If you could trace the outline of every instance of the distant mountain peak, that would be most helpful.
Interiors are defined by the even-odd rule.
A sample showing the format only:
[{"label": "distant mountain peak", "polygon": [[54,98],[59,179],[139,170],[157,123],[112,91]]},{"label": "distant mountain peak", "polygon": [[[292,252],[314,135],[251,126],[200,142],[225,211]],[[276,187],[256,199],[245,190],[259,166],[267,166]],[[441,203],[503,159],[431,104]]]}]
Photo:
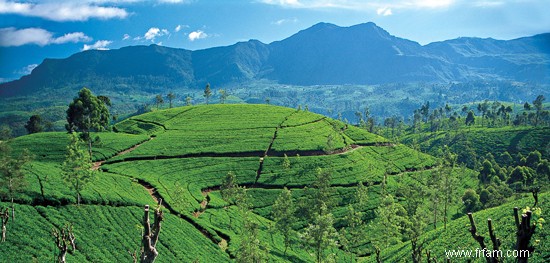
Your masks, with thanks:
[{"label": "distant mountain peak", "polygon": [[136,90],[144,89],[159,90],[176,86],[192,86],[201,87],[206,81],[216,86],[266,79],[283,84],[300,85],[377,84],[395,82],[412,82],[425,81],[432,82],[473,81],[489,79],[538,82],[548,82],[550,78],[548,53],[550,54],[550,33],[510,40],[497,40],[490,38],[460,38],[433,43],[423,46],[416,42],[394,36],[374,23],[370,22],[344,27],[322,21],[285,39],[266,44],[254,39],[229,45],[193,51],[156,45],[142,46],[131,46],[101,52],[95,51],[79,52],[65,59],[46,59],[28,75],[16,81],[0,84],[0,94],[28,94],[46,88],[53,89],[70,86],[79,89],[83,86],[110,89],[121,87],[130,87]]}]

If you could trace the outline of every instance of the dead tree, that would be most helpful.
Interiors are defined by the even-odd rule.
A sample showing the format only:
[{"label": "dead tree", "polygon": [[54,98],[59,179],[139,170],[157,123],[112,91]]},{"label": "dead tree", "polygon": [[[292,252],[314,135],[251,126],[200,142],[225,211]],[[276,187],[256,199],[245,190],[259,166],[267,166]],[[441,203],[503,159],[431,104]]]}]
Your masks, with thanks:
[{"label": "dead tree", "polygon": [[144,230],[142,240],[142,247],[140,259],[140,263],[153,263],[158,255],[158,251],[156,249],[156,244],[158,240],[161,227],[161,223],[163,219],[163,214],[160,208],[162,204],[162,199],[159,199],[159,206],[155,209],[154,218],[154,222],[151,226],[149,218],[149,206],[145,205],[144,211],[143,224]]},{"label": "dead tree", "polygon": [[485,238],[477,233],[477,228],[475,222],[473,218],[472,213],[468,213],[468,217],[470,222],[471,227],[469,231],[474,239],[478,242],[481,248],[481,252],[482,252],[485,258],[487,263],[499,263],[503,261],[498,257],[498,253],[491,253],[498,251],[500,246],[500,241],[494,233],[494,230],[492,226],[492,220],[488,218],[488,226],[491,240],[493,244],[493,251],[488,251],[485,242]]},{"label": "dead tree", "polygon": [[6,228],[9,218],[9,208],[6,208],[4,212],[3,213],[0,208],[0,219],[2,224],[2,235],[1,242],[5,242],[6,240],[6,236],[7,228]]},{"label": "dead tree", "polygon": [[58,263],[66,263],[66,255],[69,250],[72,254],[76,250],[75,239],[76,239],[74,235],[72,225],[67,224],[60,230],[55,228],[51,231],[54,238],[56,246],[59,250],[58,258]]},{"label": "dead tree", "polygon": [[[524,263],[528,262],[529,255],[534,252],[534,247],[530,246],[530,242],[531,238],[535,232],[536,228],[536,223],[531,224],[532,211],[526,211],[526,213],[521,215],[521,221],[520,223],[518,208],[515,206],[514,211],[515,224],[517,228],[516,236],[517,240],[516,241],[516,249],[519,253],[517,262]],[[528,254],[524,253],[528,250]]]}]

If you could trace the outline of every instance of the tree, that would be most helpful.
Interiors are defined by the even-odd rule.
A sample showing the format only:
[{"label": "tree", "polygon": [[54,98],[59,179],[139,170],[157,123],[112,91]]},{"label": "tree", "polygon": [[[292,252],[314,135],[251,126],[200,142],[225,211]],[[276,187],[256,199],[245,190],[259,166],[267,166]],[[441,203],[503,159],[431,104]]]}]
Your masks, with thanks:
[{"label": "tree", "polygon": [[60,229],[54,228],[52,230],[52,235],[53,235],[56,247],[59,249],[59,253],[57,257],[57,263],[66,263],[66,254],[70,249],[73,253],[76,249],[75,239],[76,240],[73,230],[73,225],[67,224]]},{"label": "tree", "polygon": [[0,241],[0,242],[4,242],[6,241],[7,225],[7,224],[9,220],[9,208],[7,208],[4,210],[0,209],[0,219],[2,227],[2,235]]},{"label": "tree", "polygon": [[210,98],[212,94],[211,90],[210,85],[208,82],[205,88],[203,96],[205,97],[205,101],[208,106],[209,98]]},{"label": "tree", "polygon": [[169,101],[169,108],[172,108],[173,104],[173,100],[177,97],[176,96],[173,92],[171,92],[167,94],[167,98]]},{"label": "tree", "polygon": [[313,182],[312,187],[313,191],[313,195],[310,201],[314,203],[309,205],[310,215],[317,214],[321,213],[321,206],[325,205],[328,208],[332,207],[332,196],[335,190],[331,188],[331,180],[332,176],[330,172],[321,168],[317,168],[317,179]]},{"label": "tree", "polygon": [[442,190],[444,198],[444,209],[443,213],[444,219],[444,229],[446,229],[448,218],[448,211],[449,205],[455,201],[455,197],[456,195],[455,190],[457,187],[458,180],[454,171],[455,166],[457,162],[457,155],[452,153],[447,145],[445,145],[444,148],[443,162],[442,164],[441,171],[443,175]]},{"label": "tree", "polygon": [[224,104],[226,99],[227,99],[228,95],[226,91],[222,89],[219,90],[220,96],[220,104]]},{"label": "tree", "polygon": [[109,97],[103,95],[99,95],[96,97],[106,105],[106,106],[111,107],[112,105],[112,103]]},{"label": "tree", "polygon": [[344,221],[347,226],[342,228],[339,235],[340,239],[340,243],[343,249],[347,252],[351,254],[351,260],[353,263],[353,253],[351,253],[351,249],[352,245],[356,245],[365,236],[363,232],[363,228],[362,213],[357,211],[355,211],[354,207],[350,204],[347,208],[347,212]]},{"label": "tree", "polygon": [[475,120],[475,115],[473,111],[471,110],[470,110],[467,115],[466,119],[465,120],[465,124],[468,126],[470,126],[474,124]]},{"label": "tree", "polygon": [[334,219],[332,214],[328,212],[327,206],[323,203],[320,208],[320,210],[313,220],[313,223],[310,223],[304,230],[302,237],[305,242],[307,246],[311,247],[315,252],[316,258],[316,262],[323,262],[323,258],[331,258],[325,256],[325,251],[328,249],[333,248],[337,246],[338,234],[336,230],[333,226]]},{"label": "tree", "polygon": [[92,139],[90,136],[90,132],[95,131],[101,131],[106,130],[110,122],[110,114],[104,102],[93,95],[89,89],[83,87],[79,92],[77,97],[70,103],[66,112],[67,114],[67,120],[66,129],[70,132],[81,132],[81,138],[87,142],[89,155],[92,156]]},{"label": "tree", "polygon": [[387,248],[392,245],[399,244],[402,240],[402,232],[404,231],[406,223],[407,212],[403,206],[395,201],[392,195],[382,196],[382,199],[379,205],[375,210],[375,218],[368,226],[369,238],[375,250],[381,250]]},{"label": "tree", "polygon": [[192,98],[189,96],[187,96],[186,99],[186,106],[192,106]]},{"label": "tree", "polygon": [[277,199],[273,205],[271,213],[275,222],[276,227],[284,237],[284,242],[285,246],[284,255],[286,256],[287,249],[291,244],[292,233],[293,233],[292,225],[295,221],[294,214],[295,210],[294,203],[292,199],[291,191],[285,187],[282,191]]},{"label": "tree", "polygon": [[24,149],[22,154],[16,158],[12,157],[11,153],[11,149],[8,145],[4,143],[0,143],[0,190],[3,194],[7,194],[7,197],[11,200],[12,212],[12,219],[15,220],[15,215],[14,198],[15,194],[26,186],[27,182],[24,174],[22,171],[24,165],[28,163],[31,159],[31,155],[27,149]]},{"label": "tree", "polygon": [[161,94],[157,94],[159,95],[156,95],[155,99],[155,103],[157,107],[157,111],[158,110],[160,105],[164,103],[164,100]]},{"label": "tree", "polygon": [[480,206],[480,203],[479,196],[475,191],[471,189],[467,189],[462,197],[463,205],[464,203],[464,208],[465,212],[473,212],[478,210]]},{"label": "tree", "polygon": [[77,205],[80,205],[81,199],[81,192],[84,188],[87,183],[91,181],[94,175],[94,171],[92,171],[92,165],[90,157],[86,155],[85,151],[80,148],[80,141],[78,137],[75,133],[72,133],[70,137],[70,142],[67,147],[67,151],[66,158],[63,164],[62,169],[62,175],[64,180],[69,183],[71,187],[76,193]]},{"label": "tree", "polygon": [[44,128],[42,125],[42,120],[40,116],[41,115],[32,115],[27,123],[26,122],[25,129],[27,130],[28,134],[39,133],[37,132],[42,132]]},{"label": "tree", "polygon": [[243,228],[240,236],[241,242],[237,250],[236,255],[236,262],[245,263],[258,263],[267,262],[269,258],[269,250],[267,247],[267,245],[260,241],[258,237],[258,223],[252,220],[250,213],[252,213],[247,210],[243,216]]},{"label": "tree", "polygon": [[238,186],[235,173],[233,171],[229,171],[223,181],[220,187],[220,192],[223,200],[230,204],[235,204],[237,198],[238,192]]},{"label": "tree", "polygon": [[543,95],[538,95],[536,99],[533,101],[533,105],[535,106],[536,111],[535,126],[538,126],[540,120],[541,114],[544,108],[543,103],[544,99],[545,101],[545,96]]},{"label": "tree", "polygon": [[368,188],[361,182],[359,182],[356,189],[355,200],[355,209],[359,210],[360,211],[365,211],[368,207],[369,196],[368,195]]},{"label": "tree", "polygon": [[149,206],[145,204],[144,211],[144,216],[142,221],[142,225],[144,229],[142,239],[142,245],[140,258],[140,262],[145,263],[153,263],[158,255],[159,254],[156,247],[161,229],[161,223],[164,219],[162,209],[161,211],[162,202],[161,198],[157,207],[154,212],[154,220],[153,224],[150,223],[149,212]]},{"label": "tree", "polygon": [[288,170],[291,168],[291,163],[288,157],[285,152],[284,157],[282,165],[283,169]]},{"label": "tree", "polygon": [[335,143],[334,136],[331,134],[330,133],[327,137],[326,143],[324,147],[323,146],[323,151],[326,153],[332,153],[335,149]]}]

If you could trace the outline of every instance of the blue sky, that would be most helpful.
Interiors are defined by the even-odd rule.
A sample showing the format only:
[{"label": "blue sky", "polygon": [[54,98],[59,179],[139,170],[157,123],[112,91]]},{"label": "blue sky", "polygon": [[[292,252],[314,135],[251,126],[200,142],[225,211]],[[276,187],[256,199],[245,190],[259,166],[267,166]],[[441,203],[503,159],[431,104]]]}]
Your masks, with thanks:
[{"label": "blue sky", "polygon": [[115,49],[125,46],[154,44],[194,50],[230,44],[251,39],[257,39],[265,43],[280,40],[320,22],[325,22],[346,26],[373,21],[393,35],[425,44],[460,37],[490,37],[498,39],[510,39],[550,32],[550,0],[339,0],[96,0],[0,0],[0,82],[15,79],[27,74],[46,58],[64,58],[81,51],[91,49]]}]

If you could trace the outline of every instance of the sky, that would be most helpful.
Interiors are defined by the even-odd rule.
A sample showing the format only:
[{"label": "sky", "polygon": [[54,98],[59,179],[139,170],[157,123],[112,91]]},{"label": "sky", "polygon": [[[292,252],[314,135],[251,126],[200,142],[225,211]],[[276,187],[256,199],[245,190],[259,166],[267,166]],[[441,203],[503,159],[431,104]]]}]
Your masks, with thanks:
[{"label": "sky", "polygon": [[194,50],[230,45],[240,41],[255,39],[268,43],[286,38],[319,22],[332,23],[341,26],[350,26],[362,23],[373,22],[395,36],[412,40],[424,45],[433,42],[463,37],[488,37],[505,40],[550,32],[550,0],[329,0],[64,0],[0,0],[0,82],[6,82],[28,74],[46,58],[65,58],[75,53],[92,49],[105,50],[135,45],[157,45]]}]

